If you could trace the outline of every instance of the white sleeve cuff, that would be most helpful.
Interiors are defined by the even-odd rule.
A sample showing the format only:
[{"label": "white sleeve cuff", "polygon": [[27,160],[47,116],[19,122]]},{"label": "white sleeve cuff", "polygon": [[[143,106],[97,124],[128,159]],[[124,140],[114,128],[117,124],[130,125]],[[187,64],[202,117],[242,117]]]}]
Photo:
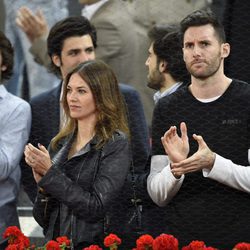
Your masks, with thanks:
[{"label": "white sleeve cuff", "polygon": [[168,159],[165,155],[165,159],[161,156],[153,156],[151,163],[151,167],[150,174],[148,178],[147,183],[148,192],[150,196],[155,203],[160,206],[165,206],[173,197],[178,191],[180,188],[184,179],[184,175],[181,176],[181,178],[177,179],[174,177],[171,171]]},{"label": "white sleeve cuff", "polygon": [[[227,166],[231,163],[231,161],[224,158],[217,154],[216,153],[214,164],[211,170],[209,169],[204,169],[202,170],[204,178],[205,177],[206,177],[214,179],[225,179],[230,174],[229,169]],[[222,177],[224,178],[221,178]]]}]

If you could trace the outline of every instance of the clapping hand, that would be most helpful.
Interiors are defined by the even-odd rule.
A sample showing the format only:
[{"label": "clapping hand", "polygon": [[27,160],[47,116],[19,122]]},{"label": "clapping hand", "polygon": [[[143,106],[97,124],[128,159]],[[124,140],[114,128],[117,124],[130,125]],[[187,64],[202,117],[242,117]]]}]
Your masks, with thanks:
[{"label": "clapping hand", "polygon": [[[187,158],[187,156],[189,152],[189,143],[187,133],[187,129],[186,125],[183,121],[180,125],[181,134],[181,138],[177,133],[177,129],[176,126],[171,126],[169,130],[167,131],[161,139],[163,145],[166,153],[170,159],[171,163],[177,163]],[[172,171],[172,172],[176,178],[180,177],[181,173],[179,173]]]},{"label": "clapping hand", "polygon": [[26,162],[32,169],[35,180],[38,182],[46,173],[52,165],[52,162],[50,156],[48,152],[44,146],[40,144],[38,144],[38,148],[35,147],[30,143],[25,146],[24,156],[25,154],[25,160]]},{"label": "clapping hand", "polygon": [[183,174],[198,171],[204,168],[211,169],[213,166],[215,159],[215,153],[211,151],[201,136],[194,134],[193,136],[194,140],[196,140],[198,144],[198,151],[188,158],[187,157],[189,150],[189,143],[187,133],[187,129],[186,125],[183,121],[180,125],[181,137],[177,134],[177,130],[175,126],[170,127],[170,128],[164,135],[161,139],[165,150],[171,162],[171,170],[175,177],[179,177]]},{"label": "clapping hand", "polygon": [[198,148],[197,152],[193,154],[193,155],[186,159],[177,163],[173,163],[172,166],[172,172],[179,174],[184,174],[201,170],[205,168],[211,170],[214,164],[215,158],[215,153],[211,151],[201,136],[194,134],[193,137],[196,140],[198,144]]},{"label": "clapping hand", "polygon": [[181,138],[177,133],[177,129],[176,126],[171,126],[170,128],[164,135],[161,139],[162,143],[167,154],[169,158],[172,163],[176,163],[186,159],[187,156],[189,152],[189,145],[187,133],[187,129],[186,125],[183,121],[180,125],[181,134]]}]

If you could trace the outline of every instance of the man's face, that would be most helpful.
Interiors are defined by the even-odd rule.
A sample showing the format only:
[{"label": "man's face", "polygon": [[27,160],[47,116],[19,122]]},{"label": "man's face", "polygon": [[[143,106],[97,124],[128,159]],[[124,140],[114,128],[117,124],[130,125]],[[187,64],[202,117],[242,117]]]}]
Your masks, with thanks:
[{"label": "man's face", "polygon": [[183,54],[184,59],[187,68],[191,75],[196,78],[201,79],[205,79],[216,74],[222,66],[222,61],[225,56],[225,44],[221,44],[218,38],[215,33],[214,28],[209,24],[206,25],[198,26],[188,28],[185,33],[183,43],[184,43]]},{"label": "man's face", "polygon": [[61,57],[60,57],[56,55],[52,57],[54,64],[60,67],[60,68],[63,80],[71,70],[81,63],[90,60],[94,60],[95,58],[95,51],[91,36],[90,38],[90,35],[84,35],[82,36],[77,36],[66,38],[63,44],[63,45],[61,53]]},{"label": "man's face", "polygon": [[160,90],[162,86],[163,88],[164,83],[164,79],[163,75],[159,70],[159,64],[157,61],[157,57],[153,49],[153,44],[152,42],[148,51],[149,53],[147,60],[146,60],[145,64],[148,68],[148,74],[147,79],[148,83],[147,85],[148,87],[156,90]]}]

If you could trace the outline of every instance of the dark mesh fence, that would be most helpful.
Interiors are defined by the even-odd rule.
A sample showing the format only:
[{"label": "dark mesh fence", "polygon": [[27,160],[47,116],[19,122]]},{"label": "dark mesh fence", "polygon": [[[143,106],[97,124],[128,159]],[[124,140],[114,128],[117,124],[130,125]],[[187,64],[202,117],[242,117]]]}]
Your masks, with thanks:
[{"label": "dark mesh fence", "polygon": [[[185,239],[202,240],[205,234],[210,241],[206,245],[218,246],[213,244],[220,243],[222,249],[228,249],[228,241],[232,250],[233,245],[241,241],[250,242],[249,223],[249,208],[250,198],[248,194],[234,190],[216,182],[204,178],[201,172],[188,174],[182,187],[179,192],[167,206],[162,208],[153,203],[146,190],[146,183],[150,168],[150,162],[147,158],[147,154],[142,149],[137,152],[133,151],[134,159],[139,163],[134,165],[134,176],[130,173],[122,191],[110,208],[109,217],[111,225],[111,231],[121,237],[123,241],[119,249],[132,249],[135,245],[136,240],[140,235],[147,233],[155,237],[163,233],[171,233],[179,239],[181,246],[190,243]],[[134,0],[133,4],[127,0],[129,10],[133,16],[135,28],[139,26],[139,33],[142,32],[145,40],[148,29],[155,23],[178,22],[190,12],[198,8],[210,8],[217,13],[224,24],[227,38],[231,46],[230,56],[225,60],[225,72],[228,77],[250,82],[250,55],[249,51],[250,29],[250,2],[237,0],[213,1],[177,0],[173,1],[161,0]],[[158,140],[168,128],[167,125],[177,125],[188,117],[190,124],[194,124],[194,128],[190,127],[190,138],[193,133],[204,133],[204,137],[208,140],[208,145],[216,152],[243,165],[248,165],[247,156],[247,148],[249,144],[249,133],[248,129],[249,111],[248,100],[239,100],[237,105],[229,102],[216,106],[216,114],[224,118],[225,122],[224,127],[214,114],[204,113],[200,110],[194,110],[187,99],[183,99],[181,111],[167,107],[165,116],[174,117],[173,122],[164,118],[160,122],[155,120],[156,124],[161,124],[161,127],[153,127],[152,135],[157,134],[153,139]],[[40,143],[47,147],[49,143],[48,138],[52,139],[59,127],[59,117],[54,105],[59,105],[59,99],[53,99],[53,109],[49,111],[46,106],[38,107],[33,104],[33,118],[31,142],[35,144]],[[25,190],[33,201],[35,200],[36,187],[30,169],[22,162],[23,173],[22,180]],[[247,123],[237,124],[229,129],[229,122],[232,114]],[[131,201],[134,197],[134,191],[136,191],[136,196],[139,200],[137,209],[142,213],[136,213],[136,208]],[[139,62],[144,63],[147,56],[147,51],[140,51],[144,59]],[[198,148],[192,141],[192,154]],[[134,118],[133,110],[129,110],[129,116]],[[232,233],[225,236],[224,229]],[[47,96],[45,95],[38,97],[46,100]],[[132,142],[136,145],[136,134]],[[24,197],[19,202],[22,207]],[[133,177],[136,185],[133,190]],[[146,84],[139,89],[147,88]],[[143,73],[147,75],[147,67]],[[147,128],[151,128],[150,121]],[[31,206],[27,200],[25,204]],[[52,100],[48,98],[47,104]],[[145,105],[143,110],[147,113]],[[38,80],[38,84],[43,84]],[[176,225],[181,225],[178,229]],[[41,121],[39,117],[43,117]]]}]

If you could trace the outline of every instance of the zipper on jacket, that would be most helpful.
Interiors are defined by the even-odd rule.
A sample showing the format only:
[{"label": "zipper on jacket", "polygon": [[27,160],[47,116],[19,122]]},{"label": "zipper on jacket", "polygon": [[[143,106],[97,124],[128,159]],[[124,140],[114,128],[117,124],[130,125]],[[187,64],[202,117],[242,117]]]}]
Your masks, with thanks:
[{"label": "zipper on jacket", "polygon": [[44,212],[44,219],[46,219],[47,215],[47,209],[48,205],[49,197],[46,197],[40,200],[42,201],[40,202],[45,203]]}]

